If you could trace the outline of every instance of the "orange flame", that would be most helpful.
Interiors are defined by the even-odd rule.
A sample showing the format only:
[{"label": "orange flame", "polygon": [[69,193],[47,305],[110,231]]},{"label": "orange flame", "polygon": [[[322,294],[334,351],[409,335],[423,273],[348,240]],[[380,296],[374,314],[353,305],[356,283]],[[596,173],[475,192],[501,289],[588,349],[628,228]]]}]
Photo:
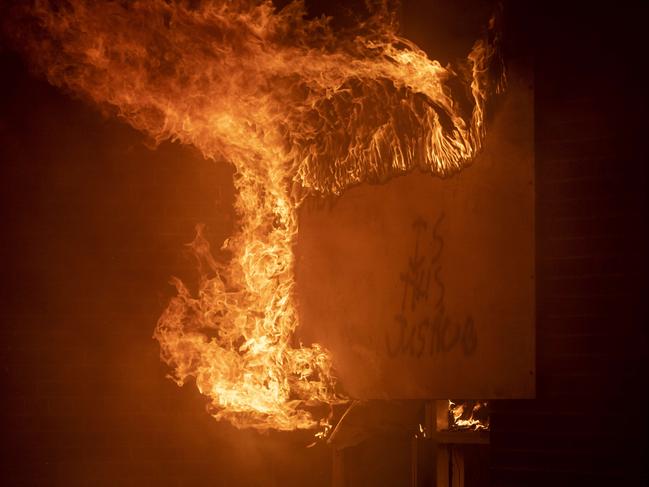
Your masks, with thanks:
[{"label": "orange flame", "polygon": [[483,430],[489,430],[489,420],[488,416],[484,417],[484,415],[481,411],[485,409],[488,405],[486,401],[474,401],[454,402],[448,399],[448,410],[452,419],[451,429],[480,431]]},{"label": "orange flame", "polygon": [[[302,2],[293,2],[279,11],[268,1],[167,2],[163,1],[102,2],[72,0],[55,7],[43,0],[16,10],[12,34],[51,83],[68,89],[113,112],[158,141],[171,139],[196,146],[206,158],[225,160],[234,165],[238,229],[224,244],[233,257],[226,265],[213,259],[200,229],[193,245],[203,270],[198,294],[193,297],[180,280],[173,280],[178,292],[160,319],[153,335],[160,343],[162,359],[173,368],[173,377],[180,385],[193,376],[200,391],[210,399],[214,416],[239,426],[287,430],[317,427],[318,422],[308,410],[309,405],[339,402],[329,353],[318,345],[304,346],[291,342],[298,322],[295,304],[293,246],[298,229],[297,208],[308,193],[338,194],[351,185],[364,181],[380,181],[417,167],[442,176],[462,169],[479,150],[484,133],[483,112],[488,93],[499,87],[487,77],[488,68],[498,57],[494,42],[477,41],[467,59],[465,76],[428,58],[422,50],[397,34],[395,17],[384,4],[371,8],[371,16],[353,29],[334,31],[326,18],[306,20]],[[464,85],[469,96],[455,88]]]}]

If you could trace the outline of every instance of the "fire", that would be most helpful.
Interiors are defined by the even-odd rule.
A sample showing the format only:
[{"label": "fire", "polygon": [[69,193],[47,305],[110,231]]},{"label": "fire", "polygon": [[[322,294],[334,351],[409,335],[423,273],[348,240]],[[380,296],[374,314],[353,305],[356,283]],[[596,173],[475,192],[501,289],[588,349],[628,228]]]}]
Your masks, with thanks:
[{"label": "fire", "polygon": [[450,429],[457,430],[472,430],[476,431],[485,430],[489,430],[489,416],[485,413],[489,404],[485,401],[461,401],[455,402],[448,399],[448,406],[449,416],[452,421],[450,425]]},{"label": "fire", "polygon": [[306,19],[302,3],[297,1],[277,10],[270,1],[169,2],[165,1],[100,2],[73,0],[58,5],[41,0],[15,9],[9,30],[36,68],[45,74],[49,81],[106,109],[158,141],[171,139],[196,146],[206,158],[226,161],[234,166],[238,229],[222,246],[232,254],[228,263],[216,262],[200,228],[192,245],[199,262],[202,277],[196,296],[179,280],[174,280],[177,292],[155,328],[154,337],[160,342],[161,358],[173,369],[173,379],[180,385],[192,377],[202,394],[209,398],[212,415],[241,427],[287,430],[323,425],[309,409],[313,405],[340,403],[329,353],[317,344],[306,346],[292,342],[297,325],[293,247],[298,230],[297,209],[308,194],[339,194],[351,185],[365,181],[379,182],[417,167],[438,175],[448,175],[465,167],[480,148],[484,132],[484,107],[489,94],[501,88],[502,77],[489,77],[490,68],[499,65],[496,29],[474,45],[463,67],[444,67],[398,33],[397,19],[384,3],[370,8],[370,16],[353,29],[333,30],[328,18]]}]

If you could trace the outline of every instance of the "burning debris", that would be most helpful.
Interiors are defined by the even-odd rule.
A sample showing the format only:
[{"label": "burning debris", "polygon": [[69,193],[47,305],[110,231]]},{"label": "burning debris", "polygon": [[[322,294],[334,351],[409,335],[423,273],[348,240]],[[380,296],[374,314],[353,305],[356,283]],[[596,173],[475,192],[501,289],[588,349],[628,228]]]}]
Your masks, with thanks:
[{"label": "burning debris", "polygon": [[484,430],[489,430],[489,411],[487,401],[471,400],[448,400],[448,423],[450,431],[467,430],[479,431]]},{"label": "burning debris", "polygon": [[502,77],[489,75],[491,67],[502,68],[496,47],[499,38],[492,28],[485,39],[477,41],[462,66],[444,67],[398,33],[397,17],[383,2],[371,8],[369,17],[352,29],[334,30],[327,18],[306,19],[303,3],[295,1],[278,10],[270,1],[169,2],[165,1],[100,2],[73,0],[64,3],[41,1],[15,7],[6,28],[36,68],[54,84],[111,112],[159,142],[170,138],[197,147],[205,157],[234,165],[238,229],[222,246],[232,255],[228,263],[216,262],[200,229],[192,245],[201,267],[199,292],[193,295],[181,281],[173,279],[177,292],[155,327],[154,337],[160,342],[162,360],[173,369],[172,377],[179,385],[193,377],[200,392],[209,398],[212,415],[241,427],[288,430],[326,425],[309,408],[343,401],[336,390],[330,354],[319,345],[293,344],[292,337],[298,323],[294,294],[294,239],[298,231],[297,209],[307,194],[339,194],[351,185],[365,181],[379,182],[417,167],[436,175],[447,175],[466,167],[480,148],[484,134],[484,110],[488,96],[502,87]]}]

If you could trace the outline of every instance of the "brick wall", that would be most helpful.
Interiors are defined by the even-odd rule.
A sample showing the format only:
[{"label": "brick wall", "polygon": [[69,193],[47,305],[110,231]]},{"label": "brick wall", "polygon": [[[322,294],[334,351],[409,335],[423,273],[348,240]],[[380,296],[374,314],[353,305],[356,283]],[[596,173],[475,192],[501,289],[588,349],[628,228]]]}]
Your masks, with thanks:
[{"label": "brick wall", "polygon": [[535,97],[537,204],[537,397],[535,401],[505,401],[493,403],[492,466],[495,485],[647,485],[647,206],[646,95],[638,64],[641,58],[643,23],[647,18],[647,10],[636,5],[543,3],[537,5],[532,21],[536,61]]},{"label": "brick wall", "polygon": [[192,278],[192,262],[182,256],[183,245],[193,239],[195,223],[207,222],[211,241],[220,242],[232,232],[232,172],[227,166],[206,161],[189,148],[170,143],[153,152],[144,146],[142,136],[113,118],[102,117],[94,109],[29,76],[19,61],[6,53],[0,60],[3,75],[0,117],[0,179],[3,222],[1,248],[2,270],[0,346],[0,378],[2,389],[1,485],[184,486],[198,485],[291,486],[330,484],[330,456],[325,447],[305,448],[313,439],[311,434],[261,434],[238,430],[213,420],[204,410],[204,400],[191,384],[181,389],[164,377],[168,369],[160,362],[158,344],[151,337],[155,323],[173,290],[166,284],[171,274]]}]

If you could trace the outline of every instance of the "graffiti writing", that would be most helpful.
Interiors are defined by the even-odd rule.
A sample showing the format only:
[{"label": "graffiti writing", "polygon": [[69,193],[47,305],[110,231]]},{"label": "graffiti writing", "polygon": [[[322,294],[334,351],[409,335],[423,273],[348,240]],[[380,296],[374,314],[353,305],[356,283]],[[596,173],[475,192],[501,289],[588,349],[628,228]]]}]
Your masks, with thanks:
[{"label": "graffiti writing", "polygon": [[394,316],[394,326],[385,334],[386,348],[389,355],[393,357],[404,355],[418,358],[426,355],[430,356],[449,352],[459,347],[466,356],[475,353],[478,340],[476,327],[472,316],[468,315],[463,319],[455,319],[447,314],[444,304],[445,288],[441,275],[441,259],[444,241],[439,230],[445,216],[442,212],[430,229],[427,220],[419,218],[413,222],[415,237],[414,248],[407,261],[406,268],[399,276],[403,289],[400,311]]}]

